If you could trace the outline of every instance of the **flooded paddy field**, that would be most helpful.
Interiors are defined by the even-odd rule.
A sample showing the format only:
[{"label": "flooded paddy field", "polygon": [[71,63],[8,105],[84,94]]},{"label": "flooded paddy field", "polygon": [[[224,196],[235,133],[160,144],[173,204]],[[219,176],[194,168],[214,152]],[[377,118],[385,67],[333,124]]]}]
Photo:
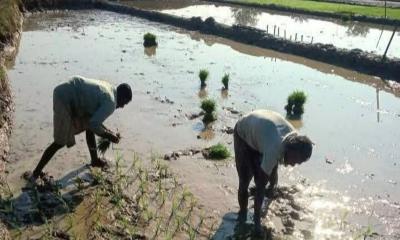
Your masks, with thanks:
[{"label": "flooded paddy field", "polygon": [[[38,161],[44,149],[52,140],[52,91],[55,86],[76,74],[110,81],[115,84],[127,81],[134,89],[133,101],[108,119],[106,125],[121,132],[123,139],[110,156],[120,151],[127,159],[136,151],[145,159],[153,153],[161,154],[190,149],[199,149],[221,142],[233,149],[233,137],[222,130],[227,127],[233,127],[240,114],[259,108],[268,108],[283,114],[287,96],[295,89],[307,92],[308,100],[302,120],[293,123],[300,131],[309,135],[316,145],[311,161],[295,168],[280,168],[280,198],[273,202],[264,223],[275,230],[273,236],[285,236],[292,239],[354,239],[371,231],[376,239],[398,239],[400,233],[399,170],[400,166],[399,137],[400,105],[398,85],[384,82],[373,77],[301,58],[261,49],[193,32],[189,32],[124,15],[98,11],[72,11],[35,14],[26,19],[18,56],[9,72],[15,101],[15,125],[12,137],[8,181],[17,192],[24,184],[20,177],[23,172],[32,169]],[[233,224],[238,207],[236,197],[237,177],[233,159],[218,163],[206,160],[199,154],[181,157],[168,163],[182,182],[189,188],[204,207],[219,216],[221,220],[215,239],[225,239],[233,234]],[[67,173],[73,174],[90,160],[83,134],[77,138],[77,145],[71,149],[63,149],[49,164],[45,170],[58,179],[64,179]],[[200,100],[206,97],[216,99],[218,119],[210,131],[205,132],[201,118],[190,120],[188,116],[200,111]],[[144,49],[142,37],[147,32],[153,32],[158,37],[158,48]],[[202,68],[209,69],[210,75],[206,89],[201,91],[197,73]],[[221,91],[221,78],[227,72],[232,77],[229,92]]]},{"label": "flooded paddy field", "polygon": [[[299,14],[294,14],[255,8],[229,5],[212,4],[199,1],[166,1],[153,2],[138,0],[140,1],[123,1],[122,3],[146,9],[159,11],[170,14],[187,18],[194,17],[200,17],[204,20],[209,17],[213,17],[217,22],[228,25],[240,25],[249,26],[264,30],[279,37],[307,43],[316,43],[331,44],[339,48],[352,49],[360,49],[367,52],[371,52],[379,55],[383,55],[393,31],[393,27],[352,21],[346,21],[335,19],[320,18]],[[397,32],[386,56],[400,58],[400,33]]]}]

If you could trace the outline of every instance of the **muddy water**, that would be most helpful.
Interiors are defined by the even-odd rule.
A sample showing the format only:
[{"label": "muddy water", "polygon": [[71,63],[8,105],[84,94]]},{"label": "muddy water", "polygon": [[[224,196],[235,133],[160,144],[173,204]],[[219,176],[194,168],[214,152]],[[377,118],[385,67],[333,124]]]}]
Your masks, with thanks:
[{"label": "muddy water", "polygon": [[[294,169],[282,168],[280,172],[280,184],[289,188],[282,191],[282,198],[270,205],[271,210],[265,222],[270,227],[274,226],[296,239],[350,239],[369,227],[385,238],[394,239],[399,236],[400,197],[399,184],[400,153],[398,149],[400,112],[399,87],[395,84],[385,84],[376,78],[308,60],[251,47],[217,38],[184,31],[135,18],[112,13],[96,11],[74,11],[31,16],[25,23],[21,44],[15,65],[10,71],[16,107],[14,132],[11,143],[12,149],[9,167],[9,179],[15,189],[24,185],[19,178],[21,173],[34,167],[52,136],[52,89],[70,76],[76,74],[107,80],[115,84],[129,82],[134,90],[134,101],[122,110],[118,110],[106,123],[110,128],[119,130],[123,137],[121,144],[114,147],[114,152],[122,152],[128,160],[134,150],[147,157],[151,152],[162,153],[190,148],[201,148],[217,142],[224,142],[232,148],[232,136],[221,132],[226,125],[232,127],[239,116],[225,109],[230,107],[242,112],[258,108],[267,108],[283,113],[286,97],[292,91],[298,89],[306,91],[309,98],[302,121],[294,123],[301,132],[307,133],[316,144],[312,159],[307,163]],[[215,163],[205,160],[199,155],[170,162],[173,169],[207,208],[225,218],[218,234],[228,235],[233,212],[237,211],[236,195],[237,179],[233,162]],[[77,137],[77,146],[71,149],[63,149],[45,169],[58,178],[80,174],[82,165],[89,162],[83,135]],[[218,120],[209,140],[197,139],[204,127],[199,119],[189,120],[186,115],[198,112],[200,100],[204,95],[215,98],[218,104]],[[143,50],[142,35],[149,31],[157,35],[159,48]],[[206,91],[200,91],[197,73],[202,67],[210,70],[210,78]],[[231,80],[229,93],[221,93],[221,79],[224,73],[230,73]],[[287,231],[294,224],[294,231]]]},{"label": "muddy water", "polygon": [[[385,52],[386,47],[392,34],[393,28],[384,26],[357,22],[344,21],[333,19],[322,19],[299,14],[290,14],[279,12],[246,7],[238,7],[226,5],[218,5],[187,1],[183,1],[180,6],[175,2],[164,1],[151,4],[147,1],[125,1],[124,3],[148,9],[157,10],[166,13],[189,18],[195,16],[200,16],[203,20],[209,17],[213,17],[217,22],[229,25],[237,24],[255,27],[264,30],[268,30],[268,33],[284,38],[310,43],[312,42],[317,43],[332,44],[339,48],[352,49],[356,48],[381,55]],[[400,49],[399,32],[394,38],[391,46],[388,52],[388,57],[400,57]]]}]

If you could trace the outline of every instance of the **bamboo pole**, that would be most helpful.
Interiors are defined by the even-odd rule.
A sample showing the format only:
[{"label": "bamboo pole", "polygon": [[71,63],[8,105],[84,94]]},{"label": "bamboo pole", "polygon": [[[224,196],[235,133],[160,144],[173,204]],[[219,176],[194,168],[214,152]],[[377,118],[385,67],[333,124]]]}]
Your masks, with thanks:
[{"label": "bamboo pole", "polygon": [[386,55],[390,46],[396,31],[397,31],[397,26],[396,26],[393,31],[392,35],[387,46],[382,59],[383,61],[386,57]]}]

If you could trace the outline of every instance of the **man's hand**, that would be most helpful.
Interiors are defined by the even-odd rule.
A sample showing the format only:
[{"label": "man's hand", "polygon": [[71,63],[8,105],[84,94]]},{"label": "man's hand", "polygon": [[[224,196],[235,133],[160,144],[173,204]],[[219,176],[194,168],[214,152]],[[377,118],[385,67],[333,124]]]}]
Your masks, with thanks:
[{"label": "man's hand", "polygon": [[270,199],[272,199],[276,198],[276,188],[278,187],[270,185],[266,190],[265,196]]},{"label": "man's hand", "polygon": [[101,135],[100,136],[109,140],[113,143],[118,144],[121,138],[120,134],[119,133],[115,133],[109,130],[107,130]]},{"label": "man's hand", "polygon": [[270,178],[269,185],[267,189],[266,190],[266,196],[271,199],[275,198],[276,196],[276,192],[278,181],[278,167],[276,166],[273,170],[271,175]]},{"label": "man's hand", "polygon": [[110,135],[109,140],[113,143],[118,144],[121,138],[120,134],[118,133],[115,134],[111,132]]}]

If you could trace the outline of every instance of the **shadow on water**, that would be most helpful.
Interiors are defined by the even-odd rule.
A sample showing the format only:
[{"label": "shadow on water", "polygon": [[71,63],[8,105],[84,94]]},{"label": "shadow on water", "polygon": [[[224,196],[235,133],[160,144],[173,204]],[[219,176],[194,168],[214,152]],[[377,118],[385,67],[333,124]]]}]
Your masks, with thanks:
[{"label": "shadow on water", "polygon": [[236,240],[248,240],[252,239],[256,240],[264,240],[271,239],[271,231],[264,226],[263,232],[264,232],[263,236],[258,236],[254,235],[254,224],[252,218],[252,214],[248,214],[246,222],[240,224],[237,220],[238,214],[233,212],[229,212],[224,215],[222,219],[221,223],[215,233],[211,239],[216,240],[225,240],[229,239]]},{"label": "shadow on water", "polygon": [[33,225],[37,226],[47,223],[49,219],[69,213],[73,212],[76,207],[81,203],[84,198],[82,193],[84,189],[90,187],[90,184],[83,185],[79,187],[74,187],[70,188],[71,185],[76,185],[76,177],[82,173],[84,175],[80,177],[86,180],[83,181],[91,181],[90,173],[86,172],[88,169],[87,165],[70,172],[60,179],[56,181],[56,184],[51,185],[51,189],[45,185],[40,185],[32,186],[32,184],[28,183],[23,187],[21,192],[18,196],[14,197],[6,183],[2,184],[0,203],[0,219],[9,226],[10,229],[18,230],[25,227]]}]

